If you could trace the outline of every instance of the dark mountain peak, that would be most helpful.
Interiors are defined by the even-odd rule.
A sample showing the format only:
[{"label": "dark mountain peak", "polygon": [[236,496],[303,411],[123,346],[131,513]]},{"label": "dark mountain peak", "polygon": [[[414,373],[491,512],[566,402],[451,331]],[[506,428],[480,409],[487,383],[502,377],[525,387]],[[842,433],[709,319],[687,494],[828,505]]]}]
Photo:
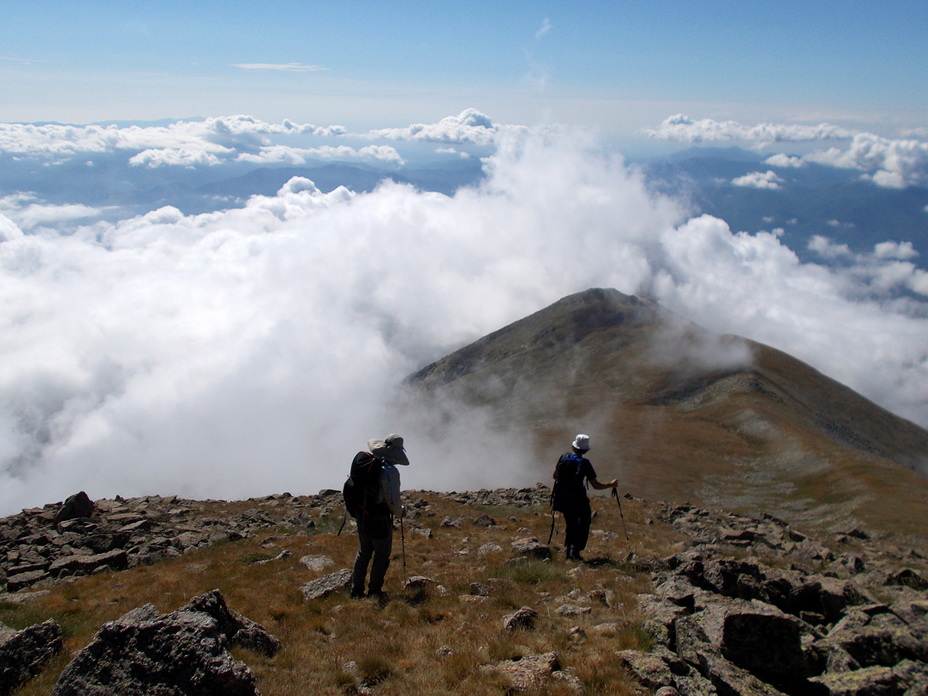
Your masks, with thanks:
[{"label": "dark mountain peak", "polygon": [[928,482],[925,473],[928,432],[882,408],[806,364],[776,349],[736,336],[716,336],[651,301],[609,289],[597,288],[570,295],[434,362],[408,378],[407,383],[425,401],[453,420],[461,408],[486,410],[491,421],[533,439],[541,462],[549,448],[565,444],[577,432],[591,432],[597,440],[597,452],[620,458],[624,479],[649,496],[693,499],[746,510],[774,512],[784,517],[829,515],[842,522],[867,517],[872,523],[893,525],[897,510],[908,509],[912,518],[928,522]]},{"label": "dark mountain peak", "polygon": [[427,366],[410,377],[408,381],[429,388],[434,388],[499,364],[509,363],[519,357],[526,358],[531,355],[544,356],[552,360],[573,350],[592,334],[621,326],[628,332],[653,324],[668,312],[652,302],[624,294],[614,289],[594,288],[565,297],[551,305],[490,334]]}]

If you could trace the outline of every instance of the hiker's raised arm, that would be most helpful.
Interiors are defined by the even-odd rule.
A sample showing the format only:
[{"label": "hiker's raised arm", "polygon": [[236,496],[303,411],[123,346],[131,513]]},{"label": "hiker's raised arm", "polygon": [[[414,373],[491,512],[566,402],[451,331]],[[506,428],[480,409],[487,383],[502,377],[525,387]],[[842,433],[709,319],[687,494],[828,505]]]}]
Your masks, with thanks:
[{"label": "hiker's raised arm", "polygon": [[590,478],[589,481],[590,484],[594,489],[601,490],[609,488],[616,488],[618,483],[617,479],[614,479],[610,482],[601,482],[594,478]]}]

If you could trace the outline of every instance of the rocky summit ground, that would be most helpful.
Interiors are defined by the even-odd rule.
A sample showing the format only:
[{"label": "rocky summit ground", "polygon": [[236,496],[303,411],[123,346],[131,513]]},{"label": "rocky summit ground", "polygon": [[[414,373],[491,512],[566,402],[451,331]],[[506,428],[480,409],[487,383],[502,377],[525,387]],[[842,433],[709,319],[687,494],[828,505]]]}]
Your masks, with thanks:
[{"label": "rocky summit ground", "polygon": [[245,501],[192,501],[169,496],[92,501],[84,494],[0,520],[0,565],[6,593],[0,596],[0,694],[451,694],[898,694],[928,694],[928,551],[925,538],[904,538],[865,528],[800,528],[768,514],[747,515],[684,504],[594,495],[594,529],[583,562],[563,560],[559,546],[563,528],[559,519],[550,542],[549,490],[540,484],[530,488],[458,493],[404,492],[407,516],[397,528],[385,599],[350,599],[346,583],[356,544],[350,521],[339,535],[343,514],[338,491],[302,496],[284,494]]}]

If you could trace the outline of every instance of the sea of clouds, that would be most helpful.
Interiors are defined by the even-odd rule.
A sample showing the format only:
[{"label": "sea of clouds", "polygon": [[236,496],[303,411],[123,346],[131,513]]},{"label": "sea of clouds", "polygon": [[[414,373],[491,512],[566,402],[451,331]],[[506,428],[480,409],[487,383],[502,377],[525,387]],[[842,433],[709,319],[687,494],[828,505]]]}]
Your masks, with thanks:
[{"label": "sea of clouds", "polygon": [[[577,291],[597,286],[644,294],[714,332],[739,334],[783,349],[898,414],[928,427],[928,318],[917,292],[925,274],[894,254],[875,252],[832,267],[801,263],[774,231],[755,234],[732,231],[723,219],[690,215],[684,202],[652,194],[637,171],[588,135],[565,129],[501,127],[470,110],[441,123],[380,132],[382,138],[495,145],[483,184],[448,196],[390,182],[361,195],[342,188],[324,194],[309,180],[295,177],[274,196],[254,196],[242,207],[189,216],[170,206],[118,221],[63,224],[67,212],[29,199],[28,192],[8,192],[6,214],[0,213],[0,514],[55,501],[83,489],[93,498],[150,494],[237,498],[287,491],[299,494],[340,486],[351,458],[370,438],[403,433],[413,466],[403,472],[405,487],[455,489],[535,483],[521,435],[470,413],[436,430],[433,423],[399,408],[398,384],[407,375],[451,350]],[[155,166],[272,152],[262,123],[240,117],[175,127],[183,137],[172,139],[168,129],[134,136],[127,158],[148,152],[138,166]],[[31,141],[50,161],[60,159],[85,132],[54,136],[34,128]],[[121,147],[128,135],[102,132],[90,139],[95,148]],[[369,156],[395,159],[392,150],[371,150]],[[278,128],[291,131],[308,128],[287,122]]]}]

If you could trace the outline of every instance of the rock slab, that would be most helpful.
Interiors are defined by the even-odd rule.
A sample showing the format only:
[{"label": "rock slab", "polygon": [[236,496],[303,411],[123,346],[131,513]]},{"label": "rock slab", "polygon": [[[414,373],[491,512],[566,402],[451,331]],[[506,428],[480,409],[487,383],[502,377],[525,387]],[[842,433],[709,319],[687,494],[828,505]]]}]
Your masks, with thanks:
[{"label": "rock slab", "polygon": [[53,689],[52,696],[130,696],[135,695],[180,696],[259,696],[252,671],[229,653],[230,645],[237,644],[271,655],[279,648],[279,642],[261,627],[230,610],[219,592],[214,590],[191,600],[186,606],[161,616],[151,604],[132,610],[118,620],[105,624],[93,639],[62,672]]}]

